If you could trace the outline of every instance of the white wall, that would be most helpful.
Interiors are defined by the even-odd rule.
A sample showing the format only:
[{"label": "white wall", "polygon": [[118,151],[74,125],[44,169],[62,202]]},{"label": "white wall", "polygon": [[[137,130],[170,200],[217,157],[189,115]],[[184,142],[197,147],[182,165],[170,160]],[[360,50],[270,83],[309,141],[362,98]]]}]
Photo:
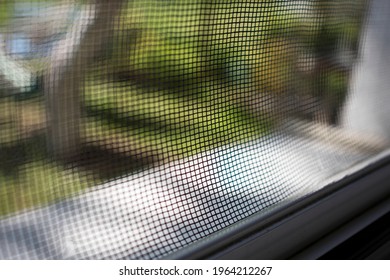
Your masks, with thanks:
[{"label": "white wall", "polygon": [[361,43],[360,58],[353,72],[350,93],[342,113],[341,125],[346,128],[368,135],[385,137],[384,138],[390,141],[390,0],[374,0],[370,2],[368,18]]}]

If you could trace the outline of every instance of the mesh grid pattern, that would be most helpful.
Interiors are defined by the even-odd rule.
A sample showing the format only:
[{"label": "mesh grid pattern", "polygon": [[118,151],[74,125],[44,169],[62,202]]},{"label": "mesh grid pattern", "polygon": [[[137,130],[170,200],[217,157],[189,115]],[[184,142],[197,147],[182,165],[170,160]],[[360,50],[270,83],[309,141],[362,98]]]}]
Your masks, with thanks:
[{"label": "mesh grid pattern", "polygon": [[247,0],[217,1],[190,0],[42,1],[15,0],[0,3],[0,32],[2,40],[0,53],[0,258],[43,259],[141,259],[160,258],[229,227],[246,218],[288,203],[314,192],[334,181],[340,173],[387,148],[387,143],[377,135],[351,134],[339,125],[347,97],[354,64],[358,61],[358,50],[367,4],[364,0],[262,1]]}]

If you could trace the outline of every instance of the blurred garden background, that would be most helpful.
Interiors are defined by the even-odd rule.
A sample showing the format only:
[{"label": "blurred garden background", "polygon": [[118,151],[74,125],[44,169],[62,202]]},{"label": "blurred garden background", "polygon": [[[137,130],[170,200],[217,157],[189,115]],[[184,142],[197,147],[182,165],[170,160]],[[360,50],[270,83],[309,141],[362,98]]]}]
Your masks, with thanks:
[{"label": "blurred garden background", "polygon": [[94,56],[93,62],[83,66],[84,75],[80,84],[80,146],[77,154],[65,159],[54,156],[49,147],[47,133],[49,126],[44,80],[50,70],[50,61],[56,49],[56,43],[66,37],[87,1],[0,0],[0,215],[57,201],[90,187],[119,177],[137,173],[157,165],[198,154],[218,147],[243,143],[269,134],[287,119],[298,119],[335,126],[338,121],[338,114],[348,91],[348,82],[354,62],[358,59],[358,47],[366,6],[364,0],[316,0],[308,1],[266,0],[262,1],[246,0],[207,1],[203,0],[139,0],[125,1],[113,25],[113,30]]}]

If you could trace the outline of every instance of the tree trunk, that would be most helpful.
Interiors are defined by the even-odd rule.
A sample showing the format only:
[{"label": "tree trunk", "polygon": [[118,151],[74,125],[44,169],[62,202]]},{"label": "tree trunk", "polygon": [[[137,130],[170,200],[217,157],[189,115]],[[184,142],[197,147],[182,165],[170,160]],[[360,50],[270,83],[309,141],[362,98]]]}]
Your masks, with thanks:
[{"label": "tree trunk", "polygon": [[50,66],[45,77],[44,83],[44,87],[47,109],[47,115],[49,126],[48,139],[49,149],[56,159],[67,160],[77,158],[80,152],[80,131],[81,109],[80,105],[82,86],[87,67],[93,58],[96,57],[104,42],[109,36],[113,29],[115,17],[120,13],[122,4],[128,0],[116,0],[112,1],[102,0],[96,0],[88,5],[84,5],[77,20],[70,28],[64,39],[60,40],[54,48],[50,60]]}]

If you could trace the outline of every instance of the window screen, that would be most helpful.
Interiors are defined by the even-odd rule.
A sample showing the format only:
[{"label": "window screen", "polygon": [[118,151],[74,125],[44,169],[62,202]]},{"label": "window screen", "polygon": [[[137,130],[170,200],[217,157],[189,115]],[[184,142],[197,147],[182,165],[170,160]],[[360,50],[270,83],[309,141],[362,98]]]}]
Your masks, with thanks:
[{"label": "window screen", "polygon": [[[370,2],[362,0],[263,1],[249,0],[210,1],[198,0],[90,0],[13,0],[0,3],[0,259],[152,259],[161,258],[227,229],[252,216],[274,211],[318,191],[345,175],[355,166],[379,154],[387,148],[387,135],[378,130],[369,129],[380,121],[374,120],[366,126],[360,121],[377,109],[385,116],[389,114],[375,95],[376,85],[360,85],[360,71],[367,55],[364,51]],[[360,111],[364,98],[378,101],[371,111]]]}]

